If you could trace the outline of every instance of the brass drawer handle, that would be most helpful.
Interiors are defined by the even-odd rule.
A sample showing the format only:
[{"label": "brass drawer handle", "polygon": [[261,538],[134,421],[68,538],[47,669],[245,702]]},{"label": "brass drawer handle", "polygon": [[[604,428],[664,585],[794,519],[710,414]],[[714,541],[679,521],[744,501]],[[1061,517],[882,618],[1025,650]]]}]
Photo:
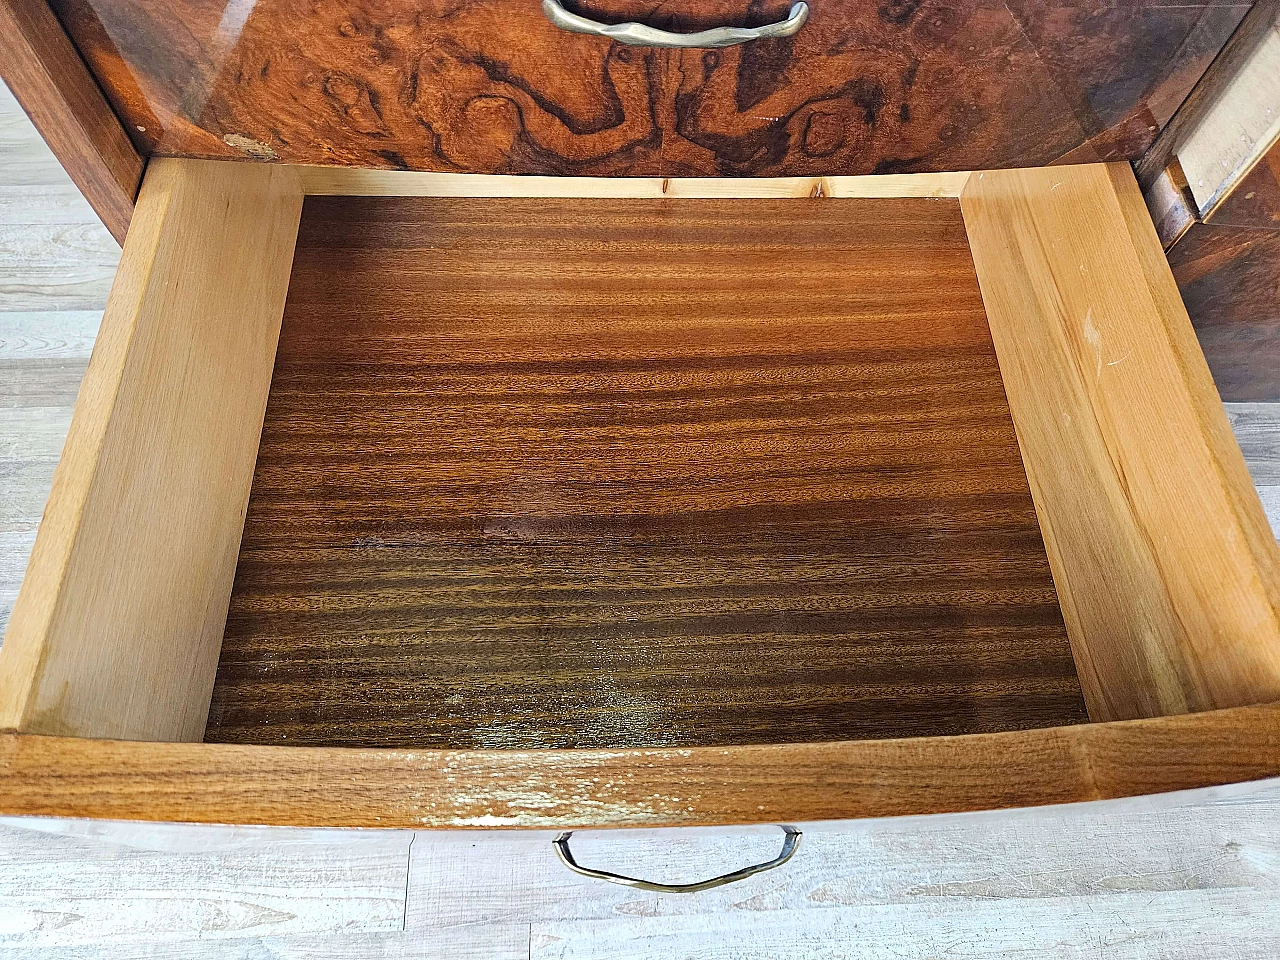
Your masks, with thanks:
[{"label": "brass drawer handle", "polygon": [[575,861],[569,848],[570,832],[561,833],[554,839],[553,844],[560,861],[571,870],[582,875],[647,891],[663,893],[694,893],[725,885],[780,866],[788,861],[795,853],[802,833],[793,827],[782,825],[785,835],[781,852],[772,860],[743,868],[708,880],[685,884],[667,884],[648,881],[581,866]]},{"label": "brass drawer handle", "polygon": [[542,0],[542,8],[548,19],[558,27],[567,31],[608,37],[624,44],[641,46],[689,48],[714,48],[732,46],[759,39],[793,36],[804,25],[809,15],[808,5],[802,0],[792,6],[786,19],[780,22],[752,28],[722,27],[686,34],[679,34],[661,30],[637,22],[628,22],[614,25],[597,22],[570,12],[557,0]]}]

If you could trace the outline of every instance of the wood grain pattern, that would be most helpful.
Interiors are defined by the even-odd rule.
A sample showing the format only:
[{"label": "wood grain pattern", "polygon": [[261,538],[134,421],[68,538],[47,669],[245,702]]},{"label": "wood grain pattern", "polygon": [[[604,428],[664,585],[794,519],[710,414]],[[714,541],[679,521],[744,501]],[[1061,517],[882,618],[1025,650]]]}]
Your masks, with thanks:
[{"label": "wood grain pattern", "polygon": [[[799,851],[785,867],[694,896],[666,896],[599,882],[570,872],[548,856],[551,838],[545,830],[418,831],[411,853],[406,930],[427,933],[523,922],[543,929],[566,922],[599,921],[603,927],[644,917],[647,935],[659,938],[668,923],[701,918],[709,927],[728,916],[759,940],[764,927],[804,910],[812,922],[821,914],[920,905],[967,907],[991,920],[1014,903],[1031,901],[1069,915],[1084,900],[1102,910],[1109,897],[1249,892],[1256,902],[1273,902],[1280,916],[1280,879],[1270,867],[1277,828],[1273,817],[1275,785],[1265,782],[1231,789],[1232,800],[1213,802],[1197,791],[1139,801],[1125,800],[986,813],[796,824],[804,832]],[[668,882],[687,882],[771,858],[779,846],[777,827],[721,829],[632,829],[576,832],[571,842],[582,863]],[[119,826],[94,824],[100,832],[115,833]],[[214,828],[188,826],[184,831],[214,833]],[[802,947],[781,956],[809,956]],[[1008,954],[992,949],[990,957],[1007,960]]]},{"label": "wood grain pattern", "polygon": [[402,930],[409,850],[414,835],[403,831],[319,831],[280,829],[194,827],[174,824],[138,825],[15,819],[0,823],[0,861],[5,866],[0,882],[0,949],[23,953],[111,944],[123,955],[142,958],[146,953],[119,946],[122,940],[148,938],[161,942],[202,934],[206,950],[218,953],[218,944],[255,935],[313,936]]},{"label": "wood grain pattern", "polygon": [[[527,960],[532,935],[539,951],[549,949],[553,933],[574,950],[602,952],[626,942],[633,958],[654,956],[659,942],[700,955],[724,938],[723,917],[741,957],[762,957],[764,949],[799,960],[831,957],[831,944],[814,939],[811,931],[898,922],[872,942],[859,935],[839,941],[839,953],[882,960],[891,949],[915,950],[923,940],[962,923],[965,932],[934,951],[940,955],[970,949],[992,960],[1055,936],[1109,938],[1108,957],[1190,959],[1223,956],[1223,944],[1242,947],[1229,956],[1264,956],[1280,925],[1280,879],[1272,867],[1278,830],[1277,781],[1161,797],[988,813],[799,824],[805,835],[799,853],[786,867],[692,897],[663,896],[570,874],[550,853],[550,831],[357,831],[0,817],[0,943],[26,960],[207,960],[212,953],[221,960],[376,960]],[[590,863],[656,878],[693,879],[773,856],[778,844],[776,827],[594,830],[574,836],[574,850]]]},{"label": "wood grain pattern", "polygon": [[376,170],[352,167],[295,166],[305,195],[356,196],[633,198],[638,199],[754,199],[787,197],[810,198],[958,198],[970,174],[966,171],[845,177],[732,178],[594,177],[547,177]]},{"label": "wood grain pattern", "polygon": [[1062,159],[1074,163],[1138,158],[1142,156],[1194,87],[1249,9],[1249,4],[1210,3],[1174,4],[1097,0],[1007,0],[1010,8],[1090,139]]},{"label": "wood grain pattern", "polygon": [[0,653],[0,728],[146,739],[198,739],[203,730],[285,294],[302,192],[290,170],[168,160],[151,164],[28,567]]},{"label": "wood grain pattern", "polygon": [[123,244],[142,175],[143,163],[87,68],[44,0],[0,0],[0,58],[4,79],[59,160],[117,241]]},{"label": "wood grain pattern", "polygon": [[1178,150],[1194,127],[1234,80],[1260,44],[1273,30],[1277,14],[1280,10],[1280,0],[1256,0],[1196,83],[1189,91],[1150,148],[1135,165],[1135,173],[1145,193],[1176,157]]},{"label": "wood grain pattern", "polygon": [[[1110,960],[1189,960],[1264,957],[1280,952],[1280,933],[1273,924],[1275,900],[1241,898],[1229,891],[1195,891],[1112,896],[1101,916],[1091,905],[1072,905],[1021,897],[1002,904],[922,901],[899,907],[870,906],[838,912],[812,908],[781,914],[768,927],[744,926],[737,917],[667,918],[661,924],[638,917],[621,917],[604,921],[572,921],[535,924],[528,960],[630,960],[637,957],[662,957],[671,960],[763,960],[809,950],[808,957],[848,960],[882,960],[902,954],[963,960],[999,960],[1018,955],[1063,958],[1107,956]],[[913,934],[897,943],[905,929]]]},{"label": "wood grain pattern", "polygon": [[541,827],[721,825],[831,820],[1009,808],[1145,795],[1280,776],[1280,704],[1152,719],[989,734],[848,742],[617,750],[516,750],[454,751],[148,743],[0,734],[0,814],[215,823],[380,827]]},{"label": "wood grain pattern", "polygon": [[305,209],[207,735],[209,741],[424,746],[567,747],[760,742],[971,732],[1078,722],[1085,717],[955,200],[696,201],[367,199],[310,198]]},{"label": "wood grain pattern", "polygon": [[1163,249],[1168,250],[1199,220],[1194,198],[1190,191],[1180,165],[1175,158],[1154,182],[1144,192],[1144,198]]},{"label": "wood grain pattern", "polygon": [[1274,10],[1271,29],[1264,32],[1249,57],[1243,60],[1216,98],[1206,104],[1202,114],[1189,127],[1177,153],[1202,219],[1212,222],[1217,207],[1233,193],[1263,156],[1280,141],[1280,6]]},{"label": "wood grain pattern", "polygon": [[[594,176],[800,176],[949,170],[1043,164],[1070,154],[1074,161],[1139,157],[1247,11],[1249,3],[1149,4],[1090,0],[811,0],[812,17],[796,37],[716,51],[635,49],[554,29],[533,0],[478,0],[407,5],[388,0],[273,0],[229,5],[219,0],[54,0],[57,10],[121,113],[150,152],[418,170]],[[681,32],[723,23],[760,24],[785,17],[789,0],[584,0],[577,9],[603,21],[638,19]]]},{"label": "wood grain pattern", "polygon": [[1246,459],[1251,478],[1257,487],[1280,485],[1280,403],[1228,403],[1224,405],[1234,434]]},{"label": "wood grain pattern", "polygon": [[1280,230],[1196,224],[1169,253],[1169,260],[1223,401],[1280,401]]},{"label": "wood grain pattern", "polygon": [[1277,698],[1280,693],[1280,553],[1245,468],[1132,173],[1125,164],[981,173],[970,180],[960,201],[1021,448],[1091,718],[1102,720],[1202,710]]},{"label": "wood grain pattern", "polygon": [[1226,401],[1280,401],[1280,145],[1276,146],[1257,164],[1236,190],[1218,206],[1209,222],[1194,224],[1167,255],[1221,397]]},{"label": "wood grain pattern", "polygon": [[[561,921],[611,918],[615,923],[594,932],[614,944],[631,939],[633,956],[656,952],[647,938],[672,933],[671,911],[730,916],[742,957],[770,947],[795,958],[821,957],[831,945],[814,942],[815,908],[828,908],[845,920],[841,946],[920,953],[920,944],[961,915],[983,919],[968,941],[1000,949],[1006,930],[1019,946],[1071,925],[1095,936],[1079,953],[1092,957],[1105,941],[1111,954],[1204,960],[1235,946],[1228,938],[1253,938],[1237,952],[1264,955],[1280,925],[1274,858],[1280,831],[1280,803],[1258,788],[1254,802],[1213,803],[1196,794],[1195,806],[1171,810],[1165,798],[974,815],[847,822],[829,834],[807,828],[801,855],[786,869],[692,898],[649,895],[573,876],[547,857],[545,834],[506,831],[490,840],[482,832],[420,831],[412,843],[412,877],[398,888],[408,901],[407,929],[368,934],[361,929],[392,917],[392,844],[374,854],[383,831],[334,831],[327,842],[306,830],[61,821],[81,831],[69,842],[41,833],[22,843],[14,835],[50,822],[26,817],[0,823],[0,940],[24,960],[177,960],[391,958],[514,960],[528,958],[530,922],[542,933],[589,933]],[[576,837],[597,863],[662,868],[676,849],[709,866],[745,862],[753,851],[731,846],[737,839],[773,841],[771,837],[671,837],[672,831],[643,831],[652,839],[632,840],[633,831],[610,831]],[[28,317],[0,316],[0,356],[23,363],[87,355],[95,325],[37,313]],[[30,253],[10,242],[0,246],[0,273],[59,309],[58,290],[27,274],[55,249],[43,244]],[[37,519],[49,487],[27,491],[20,476],[0,474],[0,526],[7,518],[11,495],[31,498]],[[666,957],[682,946],[701,958],[714,946],[706,921],[663,942]],[[791,910],[807,908],[797,940],[780,943],[775,935]],[[0,143],[0,178],[9,184],[16,168],[6,140]],[[864,925],[889,917],[897,922],[872,943]],[[23,438],[0,429],[0,459]],[[313,925],[328,932],[281,936],[279,931]],[[7,557],[0,532],[0,578]],[[75,388],[57,402],[70,408]],[[158,887],[181,896],[155,896]],[[333,931],[332,917],[348,924]],[[34,947],[54,940],[67,946]]]}]

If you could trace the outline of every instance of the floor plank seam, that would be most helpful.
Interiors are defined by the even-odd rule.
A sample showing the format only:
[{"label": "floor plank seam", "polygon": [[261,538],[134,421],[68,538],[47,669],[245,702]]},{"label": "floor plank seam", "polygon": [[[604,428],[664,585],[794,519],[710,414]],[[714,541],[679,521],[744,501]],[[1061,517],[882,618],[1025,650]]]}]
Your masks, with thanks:
[{"label": "floor plank seam", "polygon": [[416,830],[410,834],[409,843],[406,852],[406,861],[405,884],[403,901],[402,922],[401,931],[407,930],[407,917],[410,893],[410,888],[412,873],[412,852],[416,836]]}]

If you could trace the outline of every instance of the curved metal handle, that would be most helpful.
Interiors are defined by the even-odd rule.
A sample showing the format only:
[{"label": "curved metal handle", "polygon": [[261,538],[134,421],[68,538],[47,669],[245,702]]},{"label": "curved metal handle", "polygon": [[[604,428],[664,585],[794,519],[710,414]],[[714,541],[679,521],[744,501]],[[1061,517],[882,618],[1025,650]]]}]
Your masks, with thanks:
[{"label": "curved metal handle", "polygon": [[581,866],[573,858],[568,842],[572,834],[568,832],[558,835],[553,842],[558,858],[569,869],[582,875],[647,891],[665,893],[694,893],[734,882],[782,865],[794,855],[802,834],[793,827],[782,825],[785,834],[782,849],[778,856],[767,862],[753,865],[708,880],[685,884],[667,884],[648,881]]},{"label": "curved metal handle", "polygon": [[792,36],[805,24],[809,14],[808,4],[802,1],[794,3],[786,19],[780,22],[753,28],[722,27],[686,34],[672,33],[634,22],[611,25],[597,22],[570,12],[557,0],[542,0],[542,9],[549,20],[558,27],[567,31],[608,37],[624,44],[640,46],[687,48],[717,48],[742,44],[753,40]]}]

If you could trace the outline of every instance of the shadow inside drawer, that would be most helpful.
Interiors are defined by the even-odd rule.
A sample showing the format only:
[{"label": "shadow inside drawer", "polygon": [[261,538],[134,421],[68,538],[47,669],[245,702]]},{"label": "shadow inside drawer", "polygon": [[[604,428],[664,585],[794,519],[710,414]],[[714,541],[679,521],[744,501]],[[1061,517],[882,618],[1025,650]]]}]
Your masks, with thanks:
[{"label": "shadow inside drawer", "polygon": [[509,748],[740,744],[979,732],[1084,722],[1086,715],[956,200],[638,200],[309,198],[304,213],[206,737],[217,742]]}]

